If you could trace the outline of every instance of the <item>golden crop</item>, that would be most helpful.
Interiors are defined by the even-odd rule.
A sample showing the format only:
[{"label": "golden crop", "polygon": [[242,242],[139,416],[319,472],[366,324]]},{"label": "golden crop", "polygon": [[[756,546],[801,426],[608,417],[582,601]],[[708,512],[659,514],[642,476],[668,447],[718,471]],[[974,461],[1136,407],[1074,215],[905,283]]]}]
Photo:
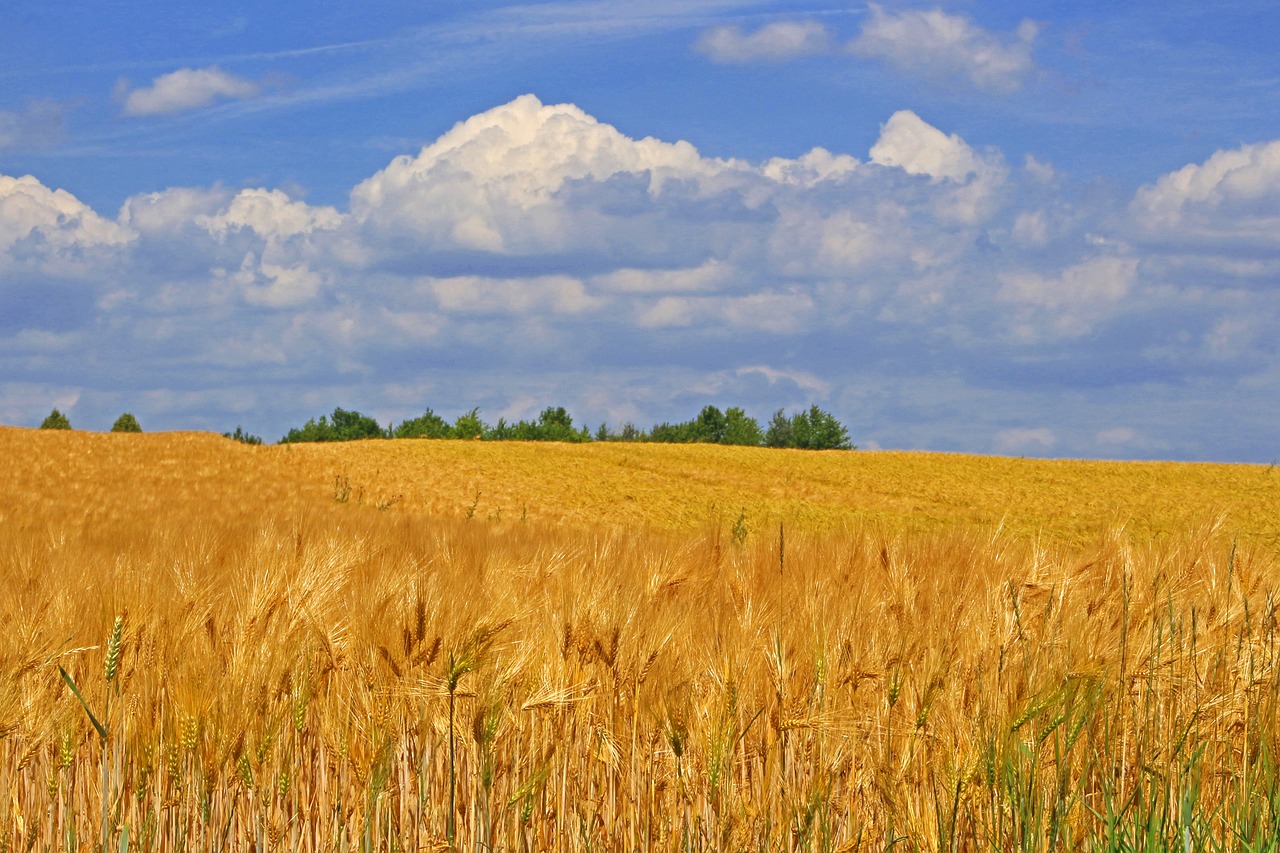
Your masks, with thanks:
[{"label": "golden crop", "polygon": [[0,430],[0,850],[128,849],[650,850],[1057,849],[1236,845],[1277,832],[1277,630],[1280,476],[1267,467],[1034,461],[900,453],[812,453],[698,446],[505,444],[417,441],[251,448],[205,434],[113,435]]}]

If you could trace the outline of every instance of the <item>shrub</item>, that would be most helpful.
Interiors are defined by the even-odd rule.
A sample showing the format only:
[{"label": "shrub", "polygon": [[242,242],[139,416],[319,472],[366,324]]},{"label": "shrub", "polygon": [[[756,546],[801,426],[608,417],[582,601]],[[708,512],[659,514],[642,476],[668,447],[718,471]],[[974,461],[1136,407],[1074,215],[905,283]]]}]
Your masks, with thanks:
[{"label": "shrub", "polygon": [[68,418],[55,407],[50,414],[41,422],[40,429],[70,430],[72,428]]},{"label": "shrub", "polygon": [[114,433],[141,433],[142,429],[133,414],[126,412],[119,417],[112,426],[110,431]]}]

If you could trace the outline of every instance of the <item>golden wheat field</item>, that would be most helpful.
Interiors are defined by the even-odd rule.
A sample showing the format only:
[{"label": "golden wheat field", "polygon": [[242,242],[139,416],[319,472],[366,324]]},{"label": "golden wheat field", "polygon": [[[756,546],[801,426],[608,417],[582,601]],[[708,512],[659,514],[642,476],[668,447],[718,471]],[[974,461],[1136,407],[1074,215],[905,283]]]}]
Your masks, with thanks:
[{"label": "golden wheat field", "polygon": [[250,448],[209,434],[113,435],[0,428],[0,851],[641,850],[1273,850],[1280,823],[1277,600],[1280,578],[1280,473],[1265,466],[1060,462],[902,453],[824,453],[702,446],[394,441]]}]

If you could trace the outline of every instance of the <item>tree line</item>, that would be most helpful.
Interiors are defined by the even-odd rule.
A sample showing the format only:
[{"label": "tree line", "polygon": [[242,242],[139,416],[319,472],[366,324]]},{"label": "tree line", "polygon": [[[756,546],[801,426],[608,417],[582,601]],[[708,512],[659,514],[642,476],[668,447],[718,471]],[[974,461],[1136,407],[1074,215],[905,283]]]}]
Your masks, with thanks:
[{"label": "tree line", "polygon": [[337,407],[331,415],[309,420],[301,427],[290,429],[280,443],[344,441],[378,438],[400,439],[407,438],[581,442],[606,441],[670,443],[702,443],[820,450],[831,449],[855,449],[844,425],[817,405],[789,414],[780,408],[765,426],[735,406],[722,411],[713,405],[705,406],[693,420],[676,423],[660,423],[646,430],[626,422],[615,430],[604,424],[593,432],[585,425],[577,426],[564,407],[547,407],[533,420],[521,420],[511,423],[502,418],[491,425],[482,420],[476,407],[449,422],[429,408],[420,416],[382,427],[374,418]]},{"label": "tree line", "polygon": [[[779,408],[765,427],[736,406],[722,411],[714,405],[706,405],[693,420],[676,423],[661,422],[646,430],[624,422],[616,431],[603,424],[593,432],[585,425],[577,426],[564,407],[546,407],[535,420],[519,420],[511,424],[501,417],[493,426],[483,421],[476,407],[449,422],[428,407],[422,415],[383,428],[373,417],[336,407],[331,415],[308,420],[302,427],[291,428],[279,443],[346,441],[377,438],[396,439],[408,438],[580,442],[601,441],[670,443],[700,443],[822,450],[831,449],[855,449],[843,424],[816,405],[790,414]],[[41,429],[72,429],[68,417],[55,408],[41,425]],[[142,432],[134,415],[124,412],[112,427],[112,432]],[[239,427],[223,436],[247,444],[263,444],[261,437],[252,435]]]}]

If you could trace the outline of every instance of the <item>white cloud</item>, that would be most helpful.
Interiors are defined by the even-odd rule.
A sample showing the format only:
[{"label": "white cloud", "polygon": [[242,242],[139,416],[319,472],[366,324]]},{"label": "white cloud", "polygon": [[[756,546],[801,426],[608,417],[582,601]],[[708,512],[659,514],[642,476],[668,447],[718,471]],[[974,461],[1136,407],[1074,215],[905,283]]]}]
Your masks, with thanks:
[{"label": "white cloud", "polygon": [[1049,183],[1055,179],[1056,175],[1056,171],[1050,163],[1044,162],[1039,160],[1031,154],[1026,154],[1024,160],[1024,171],[1036,180],[1043,183]]},{"label": "white cloud", "polygon": [[821,147],[816,147],[797,159],[773,158],[766,162],[761,170],[765,176],[778,183],[807,187],[812,187],[824,181],[838,180],[852,174],[859,165],[859,160],[849,155],[836,155]]},{"label": "white cloud", "polygon": [[500,279],[471,276],[420,280],[418,286],[426,289],[433,295],[441,311],[447,313],[516,315],[529,315],[546,311],[555,314],[580,314],[601,306],[603,301],[590,295],[581,281],[567,276],[546,276]]},{"label": "white cloud", "polygon": [[697,297],[693,296],[664,296],[644,306],[636,313],[636,321],[641,328],[676,328],[697,325],[766,332],[778,334],[794,333],[804,328],[813,319],[814,301],[810,295],[794,289],[786,292],[769,291],[740,296]]},{"label": "white cloud", "polygon": [[280,190],[242,189],[225,208],[212,215],[198,215],[194,220],[217,238],[224,240],[231,234],[249,229],[267,240],[283,240],[291,237],[309,235],[318,230],[334,230],[342,223],[342,217],[335,208],[328,206],[314,207],[292,199]]},{"label": "white cloud", "polygon": [[1028,271],[1008,272],[1000,275],[999,301],[1010,304],[1016,308],[1011,332],[1017,339],[1030,342],[1045,339],[1081,337],[1113,314],[1118,304],[1128,296],[1136,278],[1138,262],[1131,258],[1099,257],[1070,266],[1054,277]]},{"label": "white cloud", "polygon": [[658,294],[711,292],[721,289],[732,281],[736,271],[734,267],[725,261],[713,258],[696,267],[675,269],[645,269],[623,268],[595,277],[592,284],[602,290],[619,293]]},{"label": "white cloud", "polygon": [[828,51],[831,46],[831,37],[826,27],[818,21],[805,20],[801,21],[781,21],[768,24],[749,34],[734,26],[722,26],[703,31],[697,43],[696,48],[718,63],[747,63],[765,61],[781,61]]},{"label": "white cloud", "polygon": [[33,176],[15,177],[0,175],[0,262],[21,243],[26,245],[32,255],[47,259],[57,256],[70,261],[85,250],[99,247],[118,246],[131,240],[134,235],[125,227],[103,218],[69,192],[61,189],[49,189]]},{"label": "white cloud", "polygon": [[966,79],[978,89],[996,92],[1009,92],[1019,88],[1035,67],[1030,53],[1039,28],[1034,22],[1025,19],[1011,37],[994,34],[978,26],[966,17],[949,14],[941,10],[886,12],[879,4],[870,3],[868,16],[859,35],[849,46],[857,56],[883,60],[902,71],[939,80]]},{"label": "white cloud", "polygon": [[1095,438],[1099,444],[1110,445],[1125,445],[1134,443],[1140,440],[1139,434],[1134,429],[1127,427],[1112,427],[1097,432]]},{"label": "white cloud", "polygon": [[902,110],[894,113],[882,127],[879,138],[870,151],[870,161],[880,165],[900,167],[909,174],[917,175],[924,174],[935,180],[947,179],[958,183],[979,170],[979,160],[971,148],[957,134],[948,135],[930,125],[910,110]]},{"label": "white cloud", "polygon": [[155,78],[150,86],[130,90],[123,80],[117,87],[117,95],[122,99],[124,115],[135,116],[165,115],[203,107],[222,99],[243,99],[255,97],[261,93],[261,86],[254,81],[230,74],[215,66],[200,69],[186,68]]},{"label": "white cloud", "polygon": [[808,372],[773,368],[765,365],[753,365],[735,369],[735,375],[739,377],[748,377],[756,375],[764,378],[770,385],[783,384],[793,384],[820,399],[825,399],[832,391],[831,384]]},{"label": "white cloud", "polygon": [[608,223],[598,210],[586,211],[560,197],[581,184],[602,184],[617,176],[631,178],[633,183],[617,185],[623,207],[659,198],[668,182],[709,180],[730,164],[702,158],[688,142],[667,143],[651,138],[632,140],[570,104],[547,106],[529,94],[460,123],[414,157],[402,156],[351,191],[352,215],[381,234],[408,233],[437,246],[499,254],[549,253],[595,238]]},{"label": "white cloud", "polygon": [[1018,454],[1029,450],[1033,451],[1046,450],[1056,445],[1058,440],[1055,430],[1045,427],[1035,428],[1012,428],[999,431],[994,437],[994,447],[997,452],[1004,454]]},{"label": "white cloud", "polygon": [[984,159],[956,134],[946,134],[926,122],[910,110],[899,110],[882,126],[879,138],[869,153],[870,161],[878,165],[900,168],[908,174],[929,176],[930,180],[959,186],[944,193],[935,200],[934,210],[943,219],[972,224],[984,218],[991,213],[996,193],[1005,180],[1007,170],[998,158]]},{"label": "white cloud", "polygon": [[313,300],[318,294],[325,280],[323,276],[314,271],[305,263],[290,265],[275,264],[250,252],[245,255],[239,270],[229,274],[223,270],[215,270],[213,276],[231,281],[247,304],[272,308],[297,308]]},{"label": "white cloud", "polygon": [[119,220],[124,226],[146,233],[174,233],[193,224],[197,218],[211,216],[222,206],[226,204],[231,195],[225,189],[187,188],[179,187],[157,192],[139,194],[126,199],[119,214]]},{"label": "white cloud", "polygon": [[1280,140],[1217,152],[1202,164],[1189,164],[1139,189],[1130,207],[1143,234],[1160,239],[1190,240],[1227,247],[1249,243],[1274,249],[1280,229]]},{"label": "white cloud", "polygon": [[53,100],[43,99],[30,103],[20,112],[0,110],[0,152],[11,150],[37,150],[50,147],[61,140],[63,133],[63,121],[67,107]]}]

